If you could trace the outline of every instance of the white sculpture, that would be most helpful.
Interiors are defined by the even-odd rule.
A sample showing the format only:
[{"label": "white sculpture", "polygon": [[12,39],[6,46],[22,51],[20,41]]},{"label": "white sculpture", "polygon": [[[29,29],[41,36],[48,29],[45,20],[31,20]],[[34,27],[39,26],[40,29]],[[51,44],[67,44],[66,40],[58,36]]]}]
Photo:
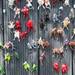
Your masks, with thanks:
[{"label": "white sculpture", "polygon": [[12,9],[13,4],[14,6],[14,1],[16,0],[8,0],[9,9],[10,7]]},{"label": "white sculpture", "polygon": [[8,26],[8,28],[12,29],[16,26],[15,25],[14,21],[9,21]]},{"label": "white sculpture", "polygon": [[32,4],[32,0],[26,0],[27,2],[26,6],[30,8],[34,9]]},{"label": "white sculpture", "polygon": [[17,38],[20,42],[20,32],[16,30],[14,32],[14,40]]},{"label": "white sculpture", "polygon": [[70,6],[69,0],[65,0],[64,5],[69,6]]},{"label": "white sculpture", "polygon": [[14,17],[15,19],[18,15],[18,18],[20,18],[20,8],[16,7],[14,9],[15,13]]}]

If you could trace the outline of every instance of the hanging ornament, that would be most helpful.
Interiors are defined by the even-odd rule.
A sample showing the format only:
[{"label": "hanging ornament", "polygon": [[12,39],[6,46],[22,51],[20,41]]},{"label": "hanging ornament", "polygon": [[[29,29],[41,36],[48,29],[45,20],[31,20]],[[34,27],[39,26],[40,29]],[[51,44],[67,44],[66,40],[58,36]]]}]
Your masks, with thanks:
[{"label": "hanging ornament", "polygon": [[46,59],[46,52],[44,50],[41,54],[40,52],[40,63],[43,64],[45,59]]},{"label": "hanging ornament", "polygon": [[30,32],[33,28],[33,21],[31,19],[27,21],[26,24],[27,29],[28,27],[28,32]]},{"label": "hanging ornament", "polygon": [[13,39],[14,41],[17,37],[18,41],[20,41],[20,32],[16,30],[14,32],[14,39]]},{"label": "hanging ornament", "polygon": [[48,0],[44,0],[44,4],[46,8],[50,9],[50,5],[51,7],[50,2],[49,0]]},{"label": "hanging ornament", "polygon": [[54,63],[53,64],[53,68],[58,74],[60,69],[60,68],[58,63],[56,62]]},{"label": "hanging ornament", "polygon": [[21,24],[19,20],[18,19],[15,23],[15,28],[17,31],[21,31]]},{"label": "hanging ornament", "polygon": [[13,47],[13,43],[9,41],[10,42],[6,42],[3,47],[3,48],[8,49]]},{"label": "hanging ornament", "polygon": [[9,21],[8,26],[8,28],[12,29],[16,26],[15,25],[14,21]]},{"label": "hanging ornament", "polygon": [[11,58],[11,57],[10,53],[6,53],[5,56],[5,60],[6,62],[10,62]]},{"label": "hanging ornament", "polygon": [[26,60],[23,64],[23,66],[26,71],[30,71],[30,65]]},{"label": "hanging ornament", "polygon": [[64,29],[65,27],[67,30],[70,23],[70,19],[67,17],[66,16],[63,22]]},{"label": "hanging ornament", "polygon": [[40,7],[43,6],[43,8],[44,8],[43,4],[44,6],[44,0],[38,0],[38,5],[39,3],[38,7],[38,11]]},{"label": "hanging ornament", "polygon": [[63,55],[64,51],[62,46],[61,48],[54,48],[53,50],[53,54],[62,55]]},{"label": "hanging ornament", "polygon": [[29,8],[25,6],[24,6],[21,11],[25,17],[28,17],[29,15]]},{"label": "hanging ornament", "polygon": [[62,72],[62,74],[64,74],[68,72],[68,65],[66,64],[62,64],[61,68]]},{"label": "hanging ornament", "polygon": [[13,9],[13,7],[15,0],[8,0],[8,2],[9,8]]},{"label": "hanging ornament", "polygon": [[71,19],[75,17],[75,13],[73,8],[70,9],[69,18]]},{"label": "hanging ornament", "polygon": [[46,39],[42,39],[41,36],[37,42],[37,44],[43,48],[47,48],[51,46],[50,45],[49,43]]},{"label": "hanging ornament", "polygon": [[26,0],[27,3],[26,6],[31,9],[35,9],[34,8],[32,4],[32,0]]},{"label": "hanging ornament", "polygon": [[14,9],[15,13],[14,17],[15,19],[18,15],[18,18],[20,18],[20,8],[16,7]]},{"label": "hanging ornament", "polygon": [[69,0],[65,0],[64,3],[64,5],[69,6],[70,6],[70,4]]},{"label": "hanging ornament", "polygon": [[33,72],[37,71],[38,67],[36,64],[32,64],[32,67],[31,72]]},{"label": "hanging ornament", "polygon": [[29,33],[25,31],[24,32],[20,32],[20,39],[22,39],[26,38],[27,34]]}]

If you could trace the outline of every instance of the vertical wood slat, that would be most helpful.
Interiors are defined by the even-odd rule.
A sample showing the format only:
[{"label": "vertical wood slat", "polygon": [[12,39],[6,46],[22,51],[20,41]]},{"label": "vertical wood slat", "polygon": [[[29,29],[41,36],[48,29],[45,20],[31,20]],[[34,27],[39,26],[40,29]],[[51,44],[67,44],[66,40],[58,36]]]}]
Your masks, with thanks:
[{"label": "vertical wood slat", "polygon": [[[18,66],[16,67],[17,70],[18,68],[22,68],[21,64],[26,60],[27,57],[26,56],[29,53],[27,52],[28,50],[26,49],[26,51],[25,50],[26,47],[24,47],[24,46],[27,46],[25,45],[21,47],[20,49],[19,48],[17,50],[20,54],[23,53],[24,57],[20,60],[19,62],[15,61],[16,65]],[[6,27],[4,29],[5,31],[4,32],[5,32],[5,42],[8,41],[9,38],[7,37],[11,35],[8,35],[8,32],[9,30],[7,29],[8,19],[7,18],[10,18],[8,17],[9,14],[8,13],[9,13],[9,11],[7,7],[7,4],[5,4],[5,3],[8,3],[4,0],[4,8],[6,8],[7,11],[8,13],[6,15],[4,15],[4,26]],[[13,73],[11,68],[12,67],[12,64],[14,65],[14,63],[8,65],[8,67],[7,67],[8,69],[6,69],[6,73],[7,75],[14,75],[15,74],[16,75],[16,73],[14,73],[14,72],[17,72],[15,70],[13,70]],[[68,57],[68,55],[70,55],[68,59],[68,61],[70,61],[68,62],[70,66],[70,69],[68,75],[70,74],[71,75],[71,73],[72,71],[71,71],[71,67],[72,65],[71,65],[72,63],[71,62],[72,60],[71,60],[71,57],[72,55],[70,54],[70,52],[68,52],[64,60]],[[48,75],[52,73],[49,73],[49,71],[48,70],[49,70],[49,68],[48,69],[46,69],[47,68],[47,62],[46,65],[44,66],[44,71],[41,71],[43,73],[43,75],[46,74]],[[29,75],[27,73],[25,73],[25,71],[23,71],[24,73],[22,73],[22,71],[23,69],[20,69],[18,70],[18,75],[24,75],[25,74],[25,75]],[[19,47],[21,44],[27,44],[22,42],[18,45],[18,42],[16,42],[18,47]],[[38,15],[35,13],[35,15],[33,15],[34,20],[36,18],[37,19],[35,16]],[[11,69],[11,73],[9,72],[9,69]],[[35,40],[37,35],[38,35],[34,34],[35,35]],[[21,50],[23,48],[22,52]],[[41,68],[43,70],[42,66]],[[24,57],[26,57],[25,59]],[[28,59],[30,59],[30,57]],[[21,62],[21,60],[23,61]],[[24,53],[23,52],[24,51]],[[51,60],[53,60],[51,59]],[[45,71],[45,70],[47,70]],[[24,27],[24,26],[23,26]],[[37,29],[37,28],[36,28]],[[40,31],[39,31],[40,32]],[[10,33],[9,33],[10,34]],[[8,36],[7,35],[8,35]],[[26,54],[27,53],[27,54]],[[20,62],[20,63],[19,63]],[[70,62],[70,63],[69,62]],[[7,65],[6,65],[7,66]],[[14,69],[14,68],[13,68]],[[20,72],[19,72],[20,71]]]}]

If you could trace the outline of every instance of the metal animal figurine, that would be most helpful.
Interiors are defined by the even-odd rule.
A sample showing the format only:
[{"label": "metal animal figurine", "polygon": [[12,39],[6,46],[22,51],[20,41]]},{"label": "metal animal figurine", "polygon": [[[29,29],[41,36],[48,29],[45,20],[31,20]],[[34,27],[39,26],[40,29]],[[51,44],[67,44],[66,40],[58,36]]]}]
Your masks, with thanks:
[{"label": "metal animal figurine", "polygon": [[44,0],[44,4],[45,8],[46,8],[50,9],[51,5],[50,6],[50,1],[48,0]]},{"label": "metal animal figurine", "polygon": [[49,0],[38,0],[38,5],[39,3],[38,10],[41,6],[45,9],[46,8],[50,9],[51,6]]},{"label": "metal animal figurine", "polygon": [[13,47],[13,43],[10,41],[8,42],[6,42],[3,47],[3,48],[8,49]]},{"label": "metal animal figurine", "polygon": [[8,24],[8,28],[13,29],[15,26],[15,22],[13,21],[9,21]]},{"label": "metal animal figurine", "polygon": [[67,73],[68,71],[68,65],[66,64],[62,64],[61,68],[62,74],[63,75]]},{"label": "metal animal figurine", "polygon": [[38,11],[41,6],[44,8],[43,4],[44,6],[44,0],[38,0],[38,4],[39,4],[38,9]]},{"label": "metal animal figurine", "polygon": [[66,16],[63,22],[63,27],[67,29],[68,29],[68,27],[70,24],[70,19],[67,17]]},{"label": "metal animal figurine", "polygon": [[9,8],[13,9],[13,7],[15,0],[8,0],[8,2]]},{"label": "metal animal figurine", "polygon": [[20,32],[16,30],[14,32],[14,39],[13,39],[14,41],[17,37],[18,41],[20,41]]},{"label": "metal animal figurine", "polygon": [[27,31],[23,31],[25,32],[20,32],[19,36],[20,34],[20,39],[22,39],[22,40],[27,37],[28,33]]},{"label": "metal animal figurine", "polygon": [[70,6],[70,4],[69,0],[65,0],[64,3],[64,5],[69,6]]},{"label": "metal animal figurine", "polygon": [[27,71],[31,70],[30,69],[30,65],[26,60],[23,64],[24,69]]},{"label": "metal animal figurine", "polygon": [[33,28],[33,20],[29,19],[26,23],[27,31],[30,32]]},{"label": "metal animal figurine", "polygon": [[11,57],[10,53],[6,53],[5,56],[5,58],[4,58],[6,62],[10,62],[11,58]]},{"label": "metal animal figurine", "polygon": [[52,29],[53,30],[49,32],[51,37],[56,38],[60,38],[61,37],[62,39],[63,35],[63,31],[64,32],[63,28],[60,27],[56,28],[56,27]]},{"label": "metal animal figurine", "polygon": [[28,17],[29,15],[29,8],[25,6],[24,6],[21,11],[23,13],[24,17]]},{"label": "metal animal figurine", "polygon": [[54,13],[52,18],[54,23],[57,22],[59,22],[58,15],[55,13]]},{"label": "metal animal figurine", "polygon": [[31,9],[35,9],[34,8],[32,4],[32,0],[26,0],[27,3],[26,6]]},{"label": "metal animal figurine", "polygon": [[41,54],[40,52],[40,63],[43,64],[45,59],[46,59],[46,52],[44,50]]},{"label": "metal animal figurine", "polygon": [[15,30],[20,31],[21,31],[21,24],[20,20],[17,20],[15,23]]},{"label": "metal animal figurine", "polygon": [[40,38],[37,42],[37,44],[43,48],[47,48],[51,45],[49,43],[46,39],[42,39],[40,36]]},{"label": "metal animal figurine", "polygon": [[69,18],[71,19],[75,17],[75,13],[73,8],[70,9]]},{"label": "metal animal figurine", "polygon": [[71,38],[72,40],[75,36],[75,27],[73,30],[73,36],[72,34]]},{"label": "metal animal figurine", "polygon": [[18,18],[20,18],[20,8],[16,7],[14,9],[15,13],[14,17],[15,19],[18,15]]},{"label": "metal animal figurine", "polygon": [[59,48],[54,48],[53,50],[53,54],[62,55],[63,55],[64,51],[63,52],[63,47]]},{"label": "metal animal figurine", "polygon": [[60,70],[59,63],[55,62],[53,64],[53,68],[58,74]]},{"label": "metal animal figurine", "polygon": [[29,49],[32,49],[35,48],[33,49],[38,48],[38,46],[35,40],[33,38],[30,43],[29,41],[27,44],[27,45]]}]

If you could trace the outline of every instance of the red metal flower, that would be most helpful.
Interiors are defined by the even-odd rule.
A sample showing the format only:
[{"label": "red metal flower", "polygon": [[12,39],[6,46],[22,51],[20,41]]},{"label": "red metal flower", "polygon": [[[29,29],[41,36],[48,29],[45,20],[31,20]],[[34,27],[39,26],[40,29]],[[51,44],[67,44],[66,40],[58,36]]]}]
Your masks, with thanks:
[{"label": "red metal flower", "polygon": [[21,11],[25,17],[29,16],[29,8],[25,6],[24,6]]},{"label": "red metal flower", "polygon": [[62,73],[63,74],[68,72],[68,65],[66,64],[62,64],[62,69],[61,67]]},{"label": "red metal flower", "polygon": [[27,29],[28,27],[28,32],[30,32],[33,28],[33,21],[31,19],[27,21],[26,23]]},{"label": "red metal flower", "polygon": [[28,33],[25,31],[24,32],[20,32],[20,39],[24,39],[26,37]]},{"label": "red metal flower", "polygon": [[59,64],[58,63],[55,63],[53,64],[53,68],[58,74],[59,70]]},{"label": "red metal flower", "polygon": [[15,23],[15,29],[19,31],[21,30],[21,24],[19,20],[18,19]]}]

